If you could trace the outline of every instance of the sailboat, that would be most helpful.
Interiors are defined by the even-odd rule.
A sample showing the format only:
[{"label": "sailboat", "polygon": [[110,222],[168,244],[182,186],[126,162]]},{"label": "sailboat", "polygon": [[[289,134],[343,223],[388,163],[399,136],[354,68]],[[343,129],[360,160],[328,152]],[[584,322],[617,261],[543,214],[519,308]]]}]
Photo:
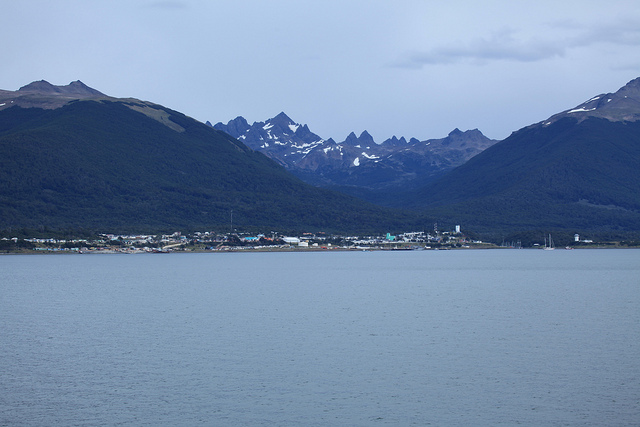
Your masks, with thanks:
[{"label": "sailboat", "polygon": [[549,234],[548,241],[547,240],[546,236],[545,239],[545,245],[544,250],[553,250],[555,249],[552,238],[551,239],[551,234]]}]

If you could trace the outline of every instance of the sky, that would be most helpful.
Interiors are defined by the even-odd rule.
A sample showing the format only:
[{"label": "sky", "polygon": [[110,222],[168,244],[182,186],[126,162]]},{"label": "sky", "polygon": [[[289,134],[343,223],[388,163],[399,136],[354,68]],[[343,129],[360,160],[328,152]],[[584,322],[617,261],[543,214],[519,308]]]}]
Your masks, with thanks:
[{"label": "sky", "polygon": [[390,137],[442,138],[454,129],[478,129],[490,138],[504,139],[514,131],[571,108],[599,94],[613,92],[640,75],[640,3],[636,0],[500,0],[439,2],[427,0],[225,0],[0,0],[3,23],[0,27],[0,89],[15,90],[37,79],[61,86],[77,80],[108,95],[153,101],[204,122],[225,122],[241,115],[250,122],[264,121],[282,112],[325,139],[344,140],[349,133],[367,130],[378,143]]}]

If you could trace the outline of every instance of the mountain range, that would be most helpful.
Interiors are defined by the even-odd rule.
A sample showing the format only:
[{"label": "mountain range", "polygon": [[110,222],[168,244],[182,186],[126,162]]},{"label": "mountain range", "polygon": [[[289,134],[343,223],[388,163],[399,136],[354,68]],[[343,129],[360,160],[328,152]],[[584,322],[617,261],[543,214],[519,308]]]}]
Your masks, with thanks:
[{"label": "mountain range", "polygon": [[455,128],[446,138],[421,141],[415,138],[393,137],[378,144],[366,130],[358,136],[352,132],[341,142],[323,138],[311,132],[308,126],[296,123],[283,112],[263,122],[255,122],[251,125],[241,116],[226,123],[219,122],[212,126],[238,139],[249,147],[266,155],[282,165],[293,174],[313,185],[337,189],[362,196],[419,187],[465,162],[475,155],[497,142],[486,137],[477,129],[463,132]]},{"label": "mountain range", "polygon": [[[576,233],[623,238],[640,236],[640,79],[635,79],[616,92],[591,97],[584,103],[512,133],[508,138],[498,142],[489,140],[478,131],[454,131],[440,140],[393,138],[378,145],[368,133],[350,134],[341,144],[318,137],[305,125],[297,125],[284,112],[269,120],[250,125],[240,117],[224,125],[207,125],[166,107],[132,98],[112,98],[79,82],[57,87],[41,80],[14,91],[0,91],[0,231],[18,228],[82,229],[122,231],[230,229],[237,228],[349,232],[425,230],[437,222],[444,228],[456,224],[494,240],[511,236],[522,240],[548,232],[570,236]],[[374,205],[359,199],[305,183],[290,172],[314,184],[362,194],[394,209]]]}]

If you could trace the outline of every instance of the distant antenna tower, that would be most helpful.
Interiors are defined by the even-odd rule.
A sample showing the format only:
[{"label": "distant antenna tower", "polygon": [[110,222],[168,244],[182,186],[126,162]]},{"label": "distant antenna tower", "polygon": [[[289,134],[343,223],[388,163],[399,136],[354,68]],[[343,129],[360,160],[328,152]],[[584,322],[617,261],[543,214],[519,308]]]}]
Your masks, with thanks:
[{"label": "distant antenna tower", "polygon": [[233,209],[231,209],[230,216],[231,233],[233,233]]},{"label": "distant antenna tower", "polygon": [[434,232],[437,238],[438,234],[438,227],[437,223],[438,222],[434,223]]}]

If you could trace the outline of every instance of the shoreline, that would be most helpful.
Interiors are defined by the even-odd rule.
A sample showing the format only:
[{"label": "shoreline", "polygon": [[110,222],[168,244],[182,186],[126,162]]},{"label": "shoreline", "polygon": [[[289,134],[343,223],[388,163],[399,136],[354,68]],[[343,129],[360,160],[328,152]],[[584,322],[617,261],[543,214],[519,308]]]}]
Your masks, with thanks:
[{"label": "shoreline", "polygon": [[[436,248],[414,247],[389,248],[373,247],[331,247],[327,248],[293,247],[274,247],[270,248],[264,247],[257,248],[249,247],[226,247],[218,249],[180,249],[158,250],[122,250],[114,249],[90,250],[73,250],[57,249],[43,250],[25,249],[4,251],[0,252],[0,256],[5,255],[129,255],[152,254],[156,255],[202,253],[264,253],[268,252],[279,253],[313,253],[336,252],[404,252],[427,251],[454,251],[477,250],[545,250],[541,247],[517,248],[485,244],[472,247],[444,247]],[[599,245],[556,248],[557,251],[606,249],[640,249],[640,246],[626,246],[610,244]]]}]

